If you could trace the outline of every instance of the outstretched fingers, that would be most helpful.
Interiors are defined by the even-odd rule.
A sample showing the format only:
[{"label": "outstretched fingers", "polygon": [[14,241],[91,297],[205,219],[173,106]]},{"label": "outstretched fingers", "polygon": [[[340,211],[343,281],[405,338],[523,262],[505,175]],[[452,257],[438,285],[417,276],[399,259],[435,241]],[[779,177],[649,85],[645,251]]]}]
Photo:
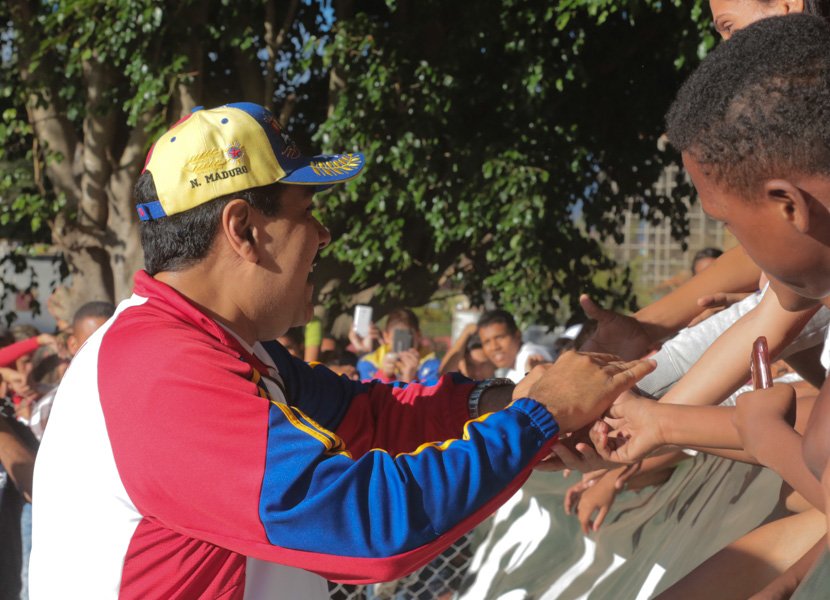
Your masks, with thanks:
[{"label": "outstretched fingers", "polygon": [[579,298],[579,302],[584,312],[589,318],[597,321],[600,325],[613,319],[617,316],[615,312],[604,309],[598,305],[586,294],[581,294]]},{"label": "outstretched fingers", "polygon": [[649,359],[644,360],[635,360],[627,362],[614,362],[608,366],[616,371],[611,376],[611,383],[613,388],[621,392],[630,388],[645,376],[654,371],[657,365],[656,361]]}]

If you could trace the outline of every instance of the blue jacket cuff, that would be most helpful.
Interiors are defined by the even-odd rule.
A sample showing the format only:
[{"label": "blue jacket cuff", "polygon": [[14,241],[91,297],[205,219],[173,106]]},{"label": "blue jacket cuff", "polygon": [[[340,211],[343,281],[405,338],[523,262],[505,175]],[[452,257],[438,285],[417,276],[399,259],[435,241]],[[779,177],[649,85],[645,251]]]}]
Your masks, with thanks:
[{"label": "blue jacket cuff", "polygon": [[520,398],[513,402],[510,407],[526,414],[535,428],[539,430],[546,441],[556,436],[559,431],[559,426],[557,422],[546,408],[538,402],[530,398]]}]

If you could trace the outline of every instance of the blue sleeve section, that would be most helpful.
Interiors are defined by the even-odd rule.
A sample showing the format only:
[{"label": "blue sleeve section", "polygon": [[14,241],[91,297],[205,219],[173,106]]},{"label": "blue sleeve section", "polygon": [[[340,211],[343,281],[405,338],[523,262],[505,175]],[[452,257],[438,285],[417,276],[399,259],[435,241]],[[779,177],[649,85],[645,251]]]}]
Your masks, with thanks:
[{"label": "blue sleeve section", "polygon": [[440,378],[440,359],[434,358],[425,361],[421,364],[417,372],[417,377],[420,382],[429,385],[433,384]]},{"label": "blue sleeve section", "polygon": [[298,408],[306,415],[327,429],[332,430],[336,429],[348,409],[353,397],[369,390],[367,385],[336,374],[323,365],[312,367],[303,361],[293,356],[277,341],[262,343],[264,347],[274,361],[285,384],[289,404]]},{"label": "blue sleeve section", "polygon": [[270,543],[288,548],[330,555],[372,558],[393,556],[427,544],[465,519],[495,497],[513,480],[527,468],[544,444],[556,434],[558,427],[546,409],[531,399],[519,399],[506,409],[467,423],[464,439],[426,446],[413,453],[394,456],[380,450],[368,452],[356,460],[342,453],[318,432],[310,434],[294,424],[288,407],[271,405],[266,465],[260,504],[260,516]]},{"label": "blue sleeve section", "polygon": [[367,360],[362,359],[358,361],[356,366],[359,376],[361,380],[369,380],[373,379],[378,369],[378,366],[371,362]]}]

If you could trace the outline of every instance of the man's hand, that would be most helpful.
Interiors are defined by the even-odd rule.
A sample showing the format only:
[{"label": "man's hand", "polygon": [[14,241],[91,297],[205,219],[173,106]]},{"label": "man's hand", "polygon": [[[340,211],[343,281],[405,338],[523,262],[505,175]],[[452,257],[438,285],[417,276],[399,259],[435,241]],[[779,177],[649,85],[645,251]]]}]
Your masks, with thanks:
[{"label": "man's hand", "polygon": [[562,434],[575,431],[598,420],[616,398],[655,368],[656,364],[648,359],[623,362],[610,355],[583,353],[569,351],[562,354],[555,363],[545,364],[535,367],[525,379],[532,378],[533,382],[528,388],[524,380],[515,388],[513,398],[529,397],[545,405],[557,421]]},{"label": "man's hand", "polygon": [[628,360],[639,358],[646,355],[652,348],[654,343],[641,323],[636,318],[601,308],[595,304],[588,296],[583,294],[579,299],[582,307],[587,316],[597,322],[596,331],[582,344],[581,351],[610,353]]},{"label": "man's hand", "polygon": [[775,452],[775,448],[771,448],[769,442],[770,434],[775,428],[782,427],[791,428],[795,421],[796,399],[795,390],[789,385],[777,383],[771,388],[745,393],[738,397],[732,420],[741,438],[745,450],[754,457],[762,464],[769,464],[764,455],[770,452]]},{"label": "man's hand", "polygon": [[664,407],[653,400],[642,398],[630,392],[624,392],[611,407],[605,420],[591,430],[591,437],[598,454],[605,460],[620,464],[629,464],[636,463],[656,449],[665,444],[662,432],[662,424],[659,418],[659,413]]}]

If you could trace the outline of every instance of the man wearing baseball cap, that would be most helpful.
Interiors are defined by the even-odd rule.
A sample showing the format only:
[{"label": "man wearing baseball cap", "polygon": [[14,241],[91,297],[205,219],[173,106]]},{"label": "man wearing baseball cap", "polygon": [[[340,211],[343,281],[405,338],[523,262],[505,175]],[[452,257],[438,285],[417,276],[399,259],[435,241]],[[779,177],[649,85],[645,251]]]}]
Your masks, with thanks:
[{"label": "man wearing baseball cap", "polygon": [[312,317],[310,271],[331,234],[311,214],[314,191],[358,176],[366,161],[357,153],[305,158],[268,111],[254,104],[238,103],[192,113],[156,141],[135,191],[147,270],[136,273],[134,293],[76,355],[58,392],[36,465],[33,547],[30,570],[30,598],[329,598],[325,578],[355,583],[394,579],[426,563],[487,516],[522,484],[533,466],[548,455],[559,431],[572,431],[598,418],[617,394],[653,368],[649,362],[616,363],[610,357],[569,354],[558,363],[537,369],[516,388],[496,379],[479,383],[448,375],[433,387],[355,382],[292,358],[274,339]]}]

